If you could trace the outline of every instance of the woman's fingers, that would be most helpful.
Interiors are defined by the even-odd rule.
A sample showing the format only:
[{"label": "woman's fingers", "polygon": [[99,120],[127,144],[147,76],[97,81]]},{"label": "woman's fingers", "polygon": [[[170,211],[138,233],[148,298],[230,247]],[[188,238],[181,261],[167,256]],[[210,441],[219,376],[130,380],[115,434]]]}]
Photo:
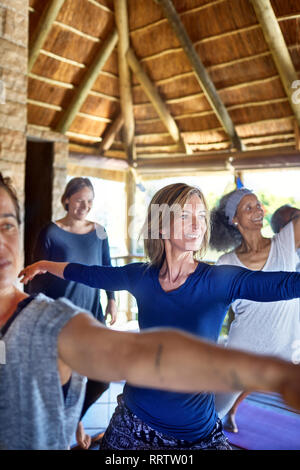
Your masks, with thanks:
[{"label": "woman's fingers", "polygon": [[29,267],[22,269],[18,276],[20,279],[21,277],[20,281],[21,283],[26,284],[30,281],[37,275],[46,273],[46,270],[43,270],[39,268],[35,268],[33,269]]}]

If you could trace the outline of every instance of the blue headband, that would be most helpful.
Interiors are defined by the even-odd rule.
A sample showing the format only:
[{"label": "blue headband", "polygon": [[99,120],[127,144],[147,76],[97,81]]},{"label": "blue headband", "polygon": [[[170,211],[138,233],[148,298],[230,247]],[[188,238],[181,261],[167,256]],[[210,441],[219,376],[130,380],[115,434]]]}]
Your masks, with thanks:
[{"label": "blue headband", "polygon": [[235,215],[238,206],[243,197],[254,192],[251,190],[244,188],[240,188],[242,189],[238,189],[234,192],[232,194],[228,199],[225,206],[225,214],[228,218],[231,225],[233,225],[233,219]]}]

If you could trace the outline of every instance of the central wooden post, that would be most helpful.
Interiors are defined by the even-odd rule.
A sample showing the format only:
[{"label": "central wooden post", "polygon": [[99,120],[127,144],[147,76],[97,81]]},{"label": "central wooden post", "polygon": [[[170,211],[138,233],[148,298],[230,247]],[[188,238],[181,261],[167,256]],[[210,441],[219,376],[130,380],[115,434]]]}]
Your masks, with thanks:
[{"label": "central wooden post", "polygon": [[124,120],[123,132],[125,145],[125,150],[127,155],[128,161],[130,165],[136,160],[136,156],[134,142],[135,125],[134,124],[133,105],[131,83],[131,76],[129,67],[127,62],[126,55],[129,48],[129,33],[127,7],[127,0],[114,0],[115,14],[115,18],[119,37],[118,46],[118,62],[119,70],[120,92],[120,97],[121,109]]},{"label": "central wooden post", "polygon": [[[125,187],[126,191],[126,231],[125,236],[126,240],[127,254],[128,255],[127,262],[128,263],[132,262],[133,260],[132,256],[136,253],[136,239],[134,227],[135,211],[136,189],[136,181],[134,169],[130,168],[129,169],[126,176],[126,183]],[[134,300],[132,296],[128,293],[127,318],[129,321],[133,319],[132,316],[132,309],[134,305]]]}]

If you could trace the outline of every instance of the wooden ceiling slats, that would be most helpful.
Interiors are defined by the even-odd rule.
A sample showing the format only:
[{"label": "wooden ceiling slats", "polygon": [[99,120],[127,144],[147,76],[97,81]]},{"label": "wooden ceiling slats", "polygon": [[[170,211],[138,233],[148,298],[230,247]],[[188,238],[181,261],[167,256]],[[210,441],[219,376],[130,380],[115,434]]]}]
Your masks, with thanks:
[{"label": "wooden ceiling slats", "polygon": [[[287,100],[282,85],[278,76],[276,76],[251,82],[246,84],[241,84],[225,88],[218,91],[228,109],[239,108],[245,106],[262,106],[268,102],[275,103]],[[212,111],[203,93],[199,93],[191,96],[185,96],[175,99],[165,99],[172,114],[175,118],[182,117],[183,113],[187,119],[190,114],[196,113],[200,114],[206,111],[212,112]],[[135,109],[145,107],[148,114],[148,103],[135,103]],[[263,83],[265,88],[260,87]],[[141,120],[141,117],[136,118]]]},{"label": "wooden ceiling slats", "polygon": [[211,128],[209,133],[206,131],[194,132],[190,131],[186,132],[182,132],[183,135],[186,142],[190,144],[197,143],[209,144],[210,143],[226,141],[227,139],[226,133],[224,132],[223,128],[219,127],[219,128],[212,129]]},{"label": "wooden ceiling slats", "polygon": [[96,96],[95,96],[90,93],[81,108],[80,111],[84,112],[88,114],[92,114],[108,118],[116,113],[119,107],[119,101],[113,101],[106,99],[102,98],[100,99]]},{"label": "wooden ceiling slats", "polygon": [[118,40],[118,35],[115,27],[110,33],[108,37],[98,50],[96,55],[94,58],[92,63],[84,76],[82,81],[73,94],[71,101],[58,124],[57,130],[64,133],[69,129],[77,113],[86,99],[106,61],[111,54]]},{"label": "wooden ceiling slats", "polygon": [[81,112],[78,112],[77,115],[79,117],[83,117],[89,119],[93,121],[109,123],[111,123],[111,119],[110,118],[106,118],[94,115]]},{"label": "wooden ceiling slats", "polygon": [[[85,69],[72,64],[55,59],[55,58],[40,54],[32,70],[35,75],[44,77],[62,82],[71,84],[75,85],[79,85]],[[29,76],[29,82],[31,79]]]},{"label": "wooden ceiling slats", "polygon": [[63,23],[59,21],[55,20],[53,24],[56,26],[57,26],[63,30],[67,30],[74,34],[89,40],[93,42],[98,43],[101,41],[99,38],[83,32],[69,25]]},{"label": "wooden ceiling slats", "polygon": [[71,138],[74,139],[78,140],[80,142],[84,142],[90,144],[91,142],[93,143],[97,143],[101,142],[101,137],[94,136],[86,134],[82,134],[77,132],[69,131],[67,131],[66,135]]},{"label": "wooden ceiling slats", "polygon": [[[215,84],[218,89],[227,86],[245,82],[245,77],[250,81],[261,78],[267,77],[271,75],[275,75],[277,71],[269,51],[266,52],[234,61],[226,62],[222,64],[214,65],[207,67],[209,73]],[[183,86],[187,86],[187,81],[189,81],[189,86],[194,90],[197,84],[198,89],[199,87],[193,72],[192,70],[163,79],[159,79],[155,81],[156,86],[160,89],[161,93],[165,93],[165,88],[169,92],[173,89],[181,88]],[[134,84],[133,88],[134,92],[139,90],[142,87],[133,79]]]},{"label": "wooden ceiling slats", "polygon": [[254,101],[273,99],[277,97],[281,97],[286,96],[280,79],[277,74],[273,76],[257,80],[247,83],[242,83],[221,89],[219,91],[220,96],[226,101],[226,104],[230,105],[249,102]]},{"label": "wooden ceiling slats", "polygon": [[114,9],[113,0],[86,0],[91,3],[92,3],[98,7],[102,9],[108,10],[112,12],[114,11]]},{"label": "wooden ceiling slats", "polygon": [[169,132],[173,140],[177,143],[181,143],[184,152],[184,143],[180,134],[180,132],[175,121],[169,111],[165,103],[155,87],[144,70],[141,66],[132,49],[130,48],[127,52],[126,56],[128,63],[135,74],[138,78],[142,85],[144,90],[156,111],[159,116]]},{"label": "wooden ceiling slats", "polygon": [[176,118],[176,121],[179,127],[182,132],[188,132],[186,131],[194,132],[212,128],[217,128],[215,127],[221,126],[220,125],[219,121],[215,115],[216,114],[210,114],[212,115],[208,115],[201,117],[202,116],[197,117],[193,117],[189,119],[190,120],[184,119]]},{"label": "wooden ceiling slats", "polygon": [[[262,33],[260,29],[256,34],[252,31],[248,31],[234,38],[228,37],[225,42],[221,39],[214,39],[214,44],[206,42],[195,47],[197,51],[208,71],[210,66],[215,65],[219,65],[237,60],[246,59],[255,55],[269,52]],[[191,66],[184,53],[180,47],[173,50],[167,50],[160,53],[146,57],[140,61],[145,67],[147,72],[153,81],[165,79],[187,72],[191,72]],[[167,61],[169,67],[163,67]],[[218,54],[214,53],[217,49]],[[137,53],[140,58],[142,56]]]},{"label": "wooden ceiling slats", "polygon": [[265,119],[253,121],[252,123],[237,125],[238,132],[241,137],[242,138],[260,135],[264,136],[268,135],[272,135],[277,133],[294,131],[293,130],[294,115],[290,114],[290,116],[270,119]]},{"label": "wooden ceiling slats", "polygon": [[137,146],[140,145],[155,145],[153,144],[160,145],[172,145],[173,143],[171,136],[167,133],[159,133],[155,134],[150,134],[136,135],[135,138],[135,142]]},{"label": "wooden ceiling slats", "polygon": [[299,1],[274,0],[272,0],[272,6],[276,16],[278,17],[288,15],[299,13],[300,9]]},{"label": "wooden ceiling slats", "polygon": [[48,36],[48,37],[44,44],[43,49],[47,51],[47,50],[64,58],[72,60],[76,62],[81,63],[87,66],[91,61],[96,52],[99,48],[99,44],[96,44],[85,38],[78,36],[71,32],[67,30],[63,30],[59,27],[57,25],[53,25],[52,29],[54,34]]},{"label": "wooden ceiling slats", "polygon": [[[248,72],[262,74],[265,69],[267,73],[274,72],[276,69],[269,50],[265,51],[257,54],[251,54],[251,55],[213,65],[207,66],[208,71],[215,82],[221,79],[226,79],[223,77],[234,80],[234,77],[236,77],[237,82],[242,81],[238,79],[239,72],[243,78],[243,82]],[[159,78],[155,80],[156,85],[166,84],[181,78],[185,78],[194,74],[189,66],[186,71],[169,76],[165,78]],[[296,43],[288,47],[294,63],[298,64],[298,70],[300,70],[300,45]],[[139,86],[136,80],[132,80],[137,88]],[[218,73],[222,73],[221,78],[219,77]],[[244,70],[240,69],[244,66]]]},{"label": "wooden ceiling slats", "polygon": [[[140,31],[140,29],[150,28],[167,22],[166,18],[161,14],[161,10],[152,6],[149,16],[145,17],[142,12],[143,4],[137,0],[131,0],[130,19],[131,33],[136,33]],[[199,18],[199,13],[204,14],[206,10],[211,10],[215,7],[222,7],[222,4],[226,4],[227,0],[208,0],[201,1],[197,0],[188,2],[180,0],[175,0],[173,4],[182,20],[184,21],[184,17],[197,14]],[[236,7],[236,3],[233,7]]]},{"label": "wooden ceiling slats", "polygon": [[73,89],[74,87],[74,85],[70,83],[63,82],[56,80],[52,79],[54,78],[49,78],[39,75],[33,73],[29,73],[28,76],[29,80],[28,83],[32,82],[32,81],[36,80],[39,82],[47,83],[53,86],[53,87],[57,87],[67,89]]},{"label": "wooden ceiling slats", "polygon": [[231,141],[234,148],[241,150],[243,149],[243,145],[235,129],[234,124],[229,115],[205,67],[196,50],[193,46],[193,44],[186,29],[182,23],[178,14],[171,0],[156,0],[162,8],[166,17],[181,45],[192,66],[199,84],[222,126],[223,126]]},{"label": "wooden ceiling slats", "polygon": [[32,32],[29,38],[28,63],[28,71],[32,71],[31,70],[39,54],[40,49],[42,48],[50,31],[52,28],[53,22],[56,18],[61,8],[63,7],[65,0],[53,0],[52,2],[48,2],[38,19],[35,29]]},{"label": "wooden ceiling slats", "polygon": [[27,105],[28,121],[30,124],[34,124],[52,128],[54,122],[55,125],[59,117],[60,113],[60,112],[28,103]]},{"label": "wooden ceiling slats", "polygon": [[240,124],[249,123],[256,121],[259,119],[263,120],[268,119],[286,117],[291,115],[291,109],[289,103],[277,103],[276,105],[270,104],[265,105],[260,108],[259,113],[256,107],[242,108],[235,110],[229,111],[236,125]]},{"label": "wooden ceiling slats", "polygon": [[58,21],[67,25],[72,26],[76,24],[78,29],[82,32],[101,39],[104,40],[109,32],[114,27],[114,16],[113,11],[103,10],[87,0],[66,0],[57,18]]},{"label": "wooden ceiling slats", "polygon": [[135,122],[135,135],[144,134],[148,132],[155,133],[164,133],[166,129],[165,128],[164,124],[159,120],[151,125],[151,129],[148,124],[141,121]]},{"label": "wooden ceiling slats", "polygon": [[80,116],[77,115],[71,125],[67,132],[69,132],[68,131],[77,133],[86,134],[87,136],[100,137],[107,127],[107,123],[103,122],[96,121]]},{"label": "wooden ceiling slats", "polygon": [[[249,149],[287,147],[296,146],[293,114],[271,53],[250,0],[173,0],[173,4],[190,38],[234,124],[239,136]],[[196,152],[211,154],[229,149],[229,141],[197,81],[191,66],[160,5],[152,0],[126,0],[128,5],[131,46],[168,110],[175,121],[185,142]],[[99,47],[115,24],[114,0],[65,0],[52,26],[28,78],[28,123],[46,129],[55,127],[83,79]],[[120,90],[117,49],[114,49],[73,121],[68,136],[73,145],[98,153],[102,136],[108,135],[120,111]],[[145,92],[133,74],[133,110],[135,122],[135,142],[139,156],[164,154],[176,155],[178,151]],[[300,3],[296,1],[272,0],[272,6],[291,57],[292,63],[300,80]],[[30,38],[34,32],[47,4],[44,0],[29,0]],[[111,141],[104,151],[109,156],[125,156],[120,129],[113,136],[116,146]]]},{"label": "wooden ceiling slats", "polygon": [[[156,44],[154,38],[160,37],[160,28],[149,37],[143,38],[143,42],[140,38],[133,39],[132,42],[137,53],[143,62],[147,62],[156,58],[172,53],[184,52],[178,44],[168,27],[168,34],[170,37],[164,38],[157,44],[156,49],[151,48],[151,54],[149,54],[149,42]],[[199,47],[207,44],[212,48],[218,44],[211,44],[214,43],[219,43],[219,47],[223,49],[225,48],[224,40],[226,37],[230,41],[234,42],[236,37],[246,38],[246,42],[248,37],[252,38],[261,37],[260,25],[256,24],[240,29],[227,31],[216,35],[210,35],[196,41],[193,41],[193,45],[198,49]],[[201,55],[203,62],[205,61],[205,56]],[[253,49],[253,54],[255,53],[255,49]],[[166,44],[165,48],[162,44]],[[236,44],[234,48],[238,48]],[[223,46],[221,45],[223,40]]]},{"label": "wooden ceiling slats", "polygon": [[52,104],[63,107],[66,107],[71,98],[72,94],[71,90],[66,89],[61,87],[53,86],[51,84],[31,78],[28,82],[28,98],[35,100],[39,100],[43,102]]},{"label": "wooden ceiling slats", "polygon": [[93,86],[92,89],[97,92],[112,96],[116,98],[120,98],[119,83],[119,79],[112,75],[107,77],[103,74],[100,73]]}]

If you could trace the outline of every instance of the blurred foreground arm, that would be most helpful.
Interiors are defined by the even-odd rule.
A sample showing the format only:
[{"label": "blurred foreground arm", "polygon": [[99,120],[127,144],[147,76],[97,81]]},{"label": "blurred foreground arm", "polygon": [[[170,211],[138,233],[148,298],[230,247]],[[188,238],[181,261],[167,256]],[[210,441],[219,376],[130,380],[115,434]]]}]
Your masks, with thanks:
[{"label": "blurred foreground arm", "polygon": [[71,369],[94,380],[109,381],[127,380],[132,385],[186,392],[194,392],[209,391],[214,392],[243,391],[271,391],[281,393],[289,405],[300,409],[300,367],[282,360],[228,349],[198,339],[192,335],[173,330],[150,330],[140,333],[119,332],[105,328],[93,318],[85,314],[78,314],[61,331],[58,342],[58,349],[60,360]]}]

